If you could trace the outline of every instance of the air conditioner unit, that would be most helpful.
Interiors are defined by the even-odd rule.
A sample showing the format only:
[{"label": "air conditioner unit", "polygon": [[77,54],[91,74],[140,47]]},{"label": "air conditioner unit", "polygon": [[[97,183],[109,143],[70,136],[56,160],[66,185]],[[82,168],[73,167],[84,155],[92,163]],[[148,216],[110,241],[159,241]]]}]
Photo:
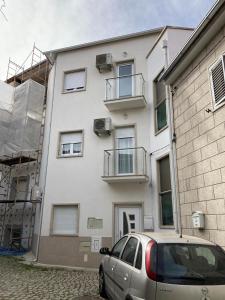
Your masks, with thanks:
[{"label": "air conditioner unit", "polygon": [[111,118],[102,118],[98,119],[94,119],[94,130],[95,134],[99,136],[106,135],[110,135],[112,130],[112,125]]},{"label": "air conditioner unit", "polygon": [[109,72],[112,70],[112,55],[110,53],[106,53],[106,54],[97,55],[96,58],[96,67],[99,71],[100,73]]}]

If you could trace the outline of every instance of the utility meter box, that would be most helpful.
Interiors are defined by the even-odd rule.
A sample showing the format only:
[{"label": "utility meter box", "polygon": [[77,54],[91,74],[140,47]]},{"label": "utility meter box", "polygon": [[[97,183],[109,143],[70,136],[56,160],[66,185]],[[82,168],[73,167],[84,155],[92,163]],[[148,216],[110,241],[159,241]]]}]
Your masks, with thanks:
[{"label": "utility meter box", "polygon": [[205,225],[205,218],[204,213],[200,211],[197,211],[192,214],[192,218],[193,228],[202,229],[204,229]]}]

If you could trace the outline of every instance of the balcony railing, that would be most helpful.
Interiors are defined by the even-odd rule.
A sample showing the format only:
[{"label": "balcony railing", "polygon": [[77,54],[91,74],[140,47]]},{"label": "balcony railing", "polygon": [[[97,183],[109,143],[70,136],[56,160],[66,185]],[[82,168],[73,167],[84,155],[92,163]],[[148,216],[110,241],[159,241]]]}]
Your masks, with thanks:
[{"label": "balcony railing", "polygon": [[147,154],[146,150],[142,147],[137,147],[133,148],[126,148],[106,150],[104,152],[104,173],[102,177],[104,181],[109,182],[144,182],[148,181],[146,160]]},{"label": "balcony railing", "polygon": [[142,74],[134,74],[132,75],[124,76],[113,78],[106,79],[106,95],[105,104],[108,108],[111,111],[120,109],[131,108],[146,107],[145,92],[145,81]]}]

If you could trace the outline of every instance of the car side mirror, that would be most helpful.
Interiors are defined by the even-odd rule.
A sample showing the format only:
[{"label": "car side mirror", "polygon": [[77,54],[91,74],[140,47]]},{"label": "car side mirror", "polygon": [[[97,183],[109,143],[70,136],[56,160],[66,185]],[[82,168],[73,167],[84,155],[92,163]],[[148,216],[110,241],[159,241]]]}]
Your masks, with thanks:
[{"label": "car side mirror", "polygon": [[110,255],[111,253],[111,252],[108,247],[104,247],[100,249],[99,253],[103,255]]}]

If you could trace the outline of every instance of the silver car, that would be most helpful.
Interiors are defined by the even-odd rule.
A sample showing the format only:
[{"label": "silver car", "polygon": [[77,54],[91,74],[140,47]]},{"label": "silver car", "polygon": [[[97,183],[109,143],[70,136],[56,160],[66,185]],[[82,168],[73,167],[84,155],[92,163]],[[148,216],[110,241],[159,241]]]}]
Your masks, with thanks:
[{"label": "silver car", "polygon": [[210,300],[225,300],[225,253],[222,248],[208,241],[196,237],[188,236],[179,237],[178,235],[173,233],[169,234],[146,232],[144,233],[135,233],[126,235],[119,240],[114,246],[111,251],[107,248],[101,248],[100,253],[105,255],[99,267],[99,292],[102,297],[114,300]]}]

